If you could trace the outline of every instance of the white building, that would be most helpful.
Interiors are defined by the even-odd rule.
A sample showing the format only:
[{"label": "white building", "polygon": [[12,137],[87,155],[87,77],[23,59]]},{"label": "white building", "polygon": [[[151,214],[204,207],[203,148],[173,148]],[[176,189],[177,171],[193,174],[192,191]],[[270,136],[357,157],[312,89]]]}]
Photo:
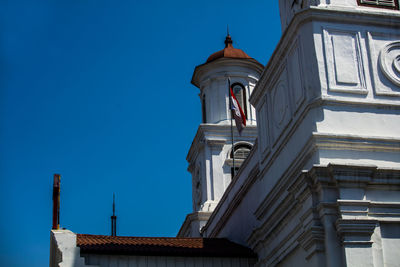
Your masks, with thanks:
[{"label": "white building", "polygon": [[[179,259],[167,253],[157,266],[183,266],[199,264],[209,266],[221,264],[247,266],[400,266],[400,13],[398,0],[280,0],[280,7],[283,36],[265,69],[242,51],[232,47],[230,37],[226,41],[226,48],[212,55],[206,63],[197,67],[193,75],[192,83],[200,89],[203,119],[187,156],[193,183],[193,213],[189,214],[184,222],[176,240],[218,240],[223,237],[242,246],[240,259],[231,259],[221,251],[211,259],[197,258],[181,255]],[[65,254],[81,259],[81,263],[102,265],[97,254],[75,240],[77,236],[70,232],[52,231],[52,266],[74,266],[74,262],[63,265]],[[228,104],[228,76],[245,110],[249,124],[240,137],[235,129],[234,148],[232,153],[230,118]],[[105,266],[142,266],[127,255],[119,257],[121,248],[106,252]],[[231,180],[232,156],[236,151],[238,159],[234,166],[242,165]],[[147,255],[147,266],[151,266],[161,255]],[[256,254],[255,258],[243,248],[248,247]],[[68,234],[71,240],[68,246],[63,240]],[[133,240],[130,249],[136,248]],[[81,249],[88,251],[79,255]]]}]

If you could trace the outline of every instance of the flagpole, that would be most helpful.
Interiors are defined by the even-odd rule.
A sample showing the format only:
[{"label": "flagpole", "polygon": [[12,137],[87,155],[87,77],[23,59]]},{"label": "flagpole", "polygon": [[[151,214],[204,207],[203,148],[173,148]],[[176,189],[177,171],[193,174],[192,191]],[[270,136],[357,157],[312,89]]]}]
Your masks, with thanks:
[{"label": "flagpole", "polygon": [[233,122],[232,105],[231,107],[232,103],[231,88],[230,79],[228,76],[228,87],[229,101],[230,105],[229,106],[231,117],[231,133],[232,151],[233,167],[233,171],[231,174],[231,179],[232,181],[235,175],[235,162],[234,145],[233,128]]}]

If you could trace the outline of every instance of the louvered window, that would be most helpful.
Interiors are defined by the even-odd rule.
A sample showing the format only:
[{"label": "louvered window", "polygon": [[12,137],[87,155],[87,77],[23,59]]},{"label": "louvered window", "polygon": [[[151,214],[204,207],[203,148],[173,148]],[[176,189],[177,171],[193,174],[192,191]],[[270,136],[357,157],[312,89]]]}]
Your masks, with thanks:
[{"label": "louvered window", "polygon": [[359,5],[368,6],[382,8],[395,9],[399,9],[398,0],[358,0],[358,3]]},{"label": "louvered window", "polygon": [[244,159],[242,160],[246,159],[250,152],[250,149],[248,147],[242,146],[244,147],[241,147],[237,149],[235,149],[234,154],[236,159]]},{"label": "louvered window", "polygon": [[[234,147],[234,151],[235,159],[242,159],[242,160],[246,159],[249,154],[251,149],[252,149],[252,146],[248,144],[236,144]],[[230,156],[232,159],[233,155],[232,152],[231,150]]]},{"label": "louvered window", "polygon": [[234,154],[235,160],[235,166],[232,166],[231,169],[231,174],[233,178],[239,169],[239,168],[242,163],[248,156],[249,155],[252,148],[253,147],[249,144],[236,144],[234,147],[234,151],[231,151],[230,156],[232,159]]}]

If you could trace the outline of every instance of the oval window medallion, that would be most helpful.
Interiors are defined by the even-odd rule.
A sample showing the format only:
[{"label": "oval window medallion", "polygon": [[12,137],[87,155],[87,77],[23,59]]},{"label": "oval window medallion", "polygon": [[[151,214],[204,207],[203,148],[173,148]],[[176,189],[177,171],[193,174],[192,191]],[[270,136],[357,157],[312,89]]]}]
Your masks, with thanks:
[{"label": "oval window medallion", "polygon": [[400,87],[400,42],[392,42],[383,47],[379,55],[379,65],[381,70],[387,79],[389,79],[391,82]]}]

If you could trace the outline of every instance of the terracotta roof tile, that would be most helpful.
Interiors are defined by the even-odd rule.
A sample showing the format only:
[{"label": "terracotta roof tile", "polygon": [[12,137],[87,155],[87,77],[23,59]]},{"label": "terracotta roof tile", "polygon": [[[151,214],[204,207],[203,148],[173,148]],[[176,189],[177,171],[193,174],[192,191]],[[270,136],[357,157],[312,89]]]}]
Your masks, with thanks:
[{"label": "terracotta roof tile", "polygon": [[112,236],[77,234],[77,246],[81,248],[81,253],[92,254],[111,254],[134,255],[153,255],[176,256],[197,256],[220,257],[240,257],[253,258],[257,256],[248,248],[232,242],[226,239],[212,238],[187,238],[165,237],[134,237]]}]

